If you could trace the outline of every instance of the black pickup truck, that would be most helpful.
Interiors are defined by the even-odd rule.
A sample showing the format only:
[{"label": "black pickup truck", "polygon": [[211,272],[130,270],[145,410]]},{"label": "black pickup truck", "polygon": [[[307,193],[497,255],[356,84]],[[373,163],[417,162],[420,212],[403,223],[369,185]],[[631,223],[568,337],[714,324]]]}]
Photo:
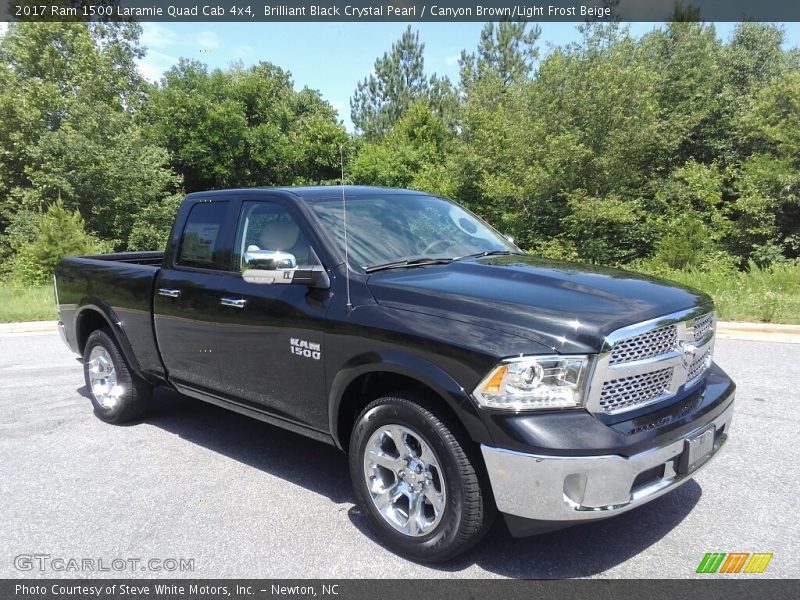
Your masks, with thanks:
[{"label": "black pickup truck", "polygon": [[360,187],[219,190],[188,195],[180,208],[166,251],[65,258],[56,269],[55,283],[62,337],[82,359],[96,416],[113,424],[139,418],[150,404],[152,388],[160,385],[320,440],[348,453],[355,498],[377,534],[394,551],[423,562],[449,559],[477,542],[500,511],[512,535],[525,535],[612,516],[644,504],[686,482],[726,441],[732,417],[735,384],[712,360],[716,319],[712,300],[701,292],[625,271],[541,259],[526,254],[476,216],[448,200],[421,192]]}]

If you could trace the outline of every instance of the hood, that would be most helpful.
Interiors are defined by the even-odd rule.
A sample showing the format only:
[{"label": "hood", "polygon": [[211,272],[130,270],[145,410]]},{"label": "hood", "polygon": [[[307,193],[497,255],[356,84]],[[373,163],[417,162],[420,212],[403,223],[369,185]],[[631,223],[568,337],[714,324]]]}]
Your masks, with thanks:
[{"label": "hood", "polygon": [[626,271],[526,256],[500,256],[452,262],[448,264],[379,272],[371,275],[367,283],[377,303],[388,307],[434,315],[467,322],[524,337],[545,345],[557,352],[572,353],[598,352],[608,334],[618,328],[712,302],[706,294],[666,281]]}]

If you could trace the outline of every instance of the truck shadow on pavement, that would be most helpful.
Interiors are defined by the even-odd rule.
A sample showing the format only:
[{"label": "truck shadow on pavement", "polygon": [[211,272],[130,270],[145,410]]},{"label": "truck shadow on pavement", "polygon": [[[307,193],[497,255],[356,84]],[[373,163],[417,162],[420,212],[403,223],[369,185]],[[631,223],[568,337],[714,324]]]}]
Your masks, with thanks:
[{"label": "truck shadow on pavement", "polygon": [[[500,516],[486,537],[473,549],[464,555],[446,563],[428,566],[434,570],[457,572],[475,565],[491,573],[513,578],[570,578],[596,575],[614,567],[637,555],[664,537],[690,513],[702,495],[702,488],[692,479],[674,491],[632,511],[610,519],[532,537],[517,539],[510,537]],[[345,455],[332,447],[225,409],[183,396],[166,389],[157,389],[156,408],[144,421],[193,443],[327,497],[337,504],[354,502]],[[357,507],[352,506],[347,514],[355,527],[375,544],[380,544]],[[84,388],[78,391],[88,398],[88,391]]]},{"label": "truck shadow on pavement", "polygon": [[[477,546],[460,557],[448,562],[431,566],[441,571],[458,572],[475,565],[489,572],[505,577],[529,579],[555,579],[588,577],[600,574],[634,557],[664,537],[690,513],[702,495],[702,488],[692,480],[672,492],[630,512],[605,520],[526,538],[512,538],[499,514],[493,527]],[[380,543],[369,528],[366,520],[355,505],[349,512],[350,519],[357,528],[376,543]],[[644,570],[638,575],[654,577],[658,576],[658,570],[648,571]],[[630,572],[625,576],[636,576]]]}]

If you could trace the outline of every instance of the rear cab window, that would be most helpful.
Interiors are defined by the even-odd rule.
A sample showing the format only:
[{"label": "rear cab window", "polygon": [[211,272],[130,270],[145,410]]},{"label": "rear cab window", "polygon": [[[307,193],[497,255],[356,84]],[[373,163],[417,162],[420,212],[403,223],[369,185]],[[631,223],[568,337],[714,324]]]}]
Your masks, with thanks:
[{"label": "rear cab window", "polygon": [[223,229],[228,208],[228,201],[199,202],[190,209],[181,238],[177,256],[176,264],[185,267],[220,270],[224,268],[223,262],[224,258]]}]

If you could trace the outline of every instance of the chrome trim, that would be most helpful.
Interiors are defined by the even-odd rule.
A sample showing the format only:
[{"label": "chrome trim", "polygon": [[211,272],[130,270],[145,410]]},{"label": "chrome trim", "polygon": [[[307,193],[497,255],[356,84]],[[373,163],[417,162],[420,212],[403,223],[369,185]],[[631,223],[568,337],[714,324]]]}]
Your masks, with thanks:
[{"label": "chrome trim", "polygon": [[163,288],[158,288],[158,294],[162,296],[173,298],[178,298],[181,294],[181,290],[177,289]]},{"label": "chrome trim", "polygon": [[54,298],[56,313],[59,318],[57,325],[59,335],[64,344],[69,348],[74,351],[71,346],[67,337],[65,325],[61,319],[60,302],[57,281],[55,273],[52,276],[52,281],[54,293]]},{"label": "chrome trim", "polygon": [[[714,329],[716,322],[716,315],[712,314],[712,321],[709,331],[700,339],[696,341],[694,331],[694,320],[713,312],[713,306],[706,304],[621,328],[613,332],[606,337],[601,351],[594,363],[593,370],[589,378],[589,386],[586,397],[586,407],[590,412],[613,415],[637,409],[661,402],[676,395],[681,389],[688,389],[700,382],[711,362],[690,382],[687,377],[694,364],[692,360],[686,359],[701,356],[709,349],[713,355]],[[608,410],[601,405],[601,396],[604,383],[619,379],[658,371],[670,367],[674,369],[670,385],[663,393],[646,401],[615,409]],[[611,363],[611,358],[615,345],[621,341],[672,325],[677,327],[677,347],[667,353],[635,361]]]},{"label": "chrome trim", "polygon": [[[674,489],[690,479],[711,460],[727,441],[733,413],[733,402],[730,406],[710,423],[704,423],[683,437],[663,446],[653,448],[627,458],[619,455],[577,456],[553,456],[528,454],[482,445],[481,449],[487,469],[497,507],[501,512],[525,518],[548,521],[577,521],[604,518],[624,512],[650,501]],[[722,430],[707,461],[688,474],[677,474],[674,465],[685,450],[686,440],[699,434],[713,424],[716,431]],[[664,469],[662,477],[644,483],[641,487],[634,487],[634,483],[640,474],[662,465]]]},{"label": "chrome trim", "polygon": [[60,314],[60,305],[58,289],[56,276],[55,273],[52,276],[52,281],[54,292],[54,297],[55,307],[58,314]]},{"label": "chrome trim", "polygon": [[74,350],[71,346],[68,340],[64,323],[62,321],[58,321],[57,327],[58,329],[59,335],[64,344],[74,352]]},{"label": "chrome trim", "polygon": [[244,308],[246,304],[246,299],[232,298],[224,297],[220,299],[219,303],[224,306],[232,307],[237,308]]}]

